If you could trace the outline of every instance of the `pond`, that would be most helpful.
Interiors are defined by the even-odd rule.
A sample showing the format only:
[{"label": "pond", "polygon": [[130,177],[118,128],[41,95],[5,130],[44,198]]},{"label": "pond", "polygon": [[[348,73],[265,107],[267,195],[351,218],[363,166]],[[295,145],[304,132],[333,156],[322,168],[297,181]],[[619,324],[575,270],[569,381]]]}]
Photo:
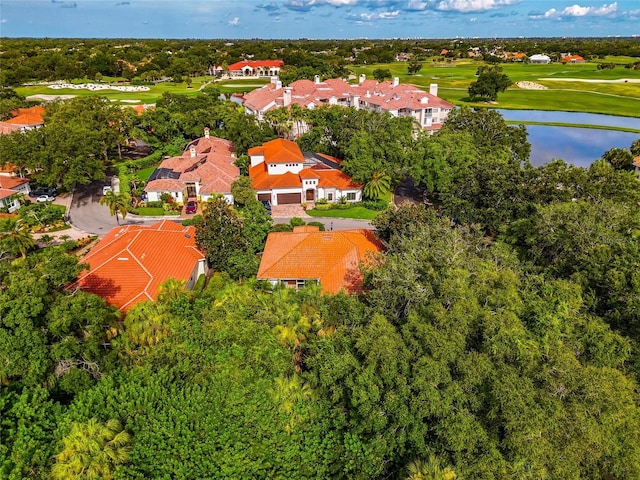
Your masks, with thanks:
[{"label": "pond", "polygon": [[598,159],[608,150],[612,148],[629,148],[634,140],[640,138],[640,134],[608,130],[600,130],[584,128],[535,125],[527,125],[528,139],[532,146],[530,160],[533,165],[538,166],[554,159],[561,159],[576,166],[587,167],[594,161]]},{"label": "pond", "polygon": [[[561,159],[576,166],[587,167],[594,161],[598,159],[608,150],[612,148],[629,148],[634,140],[640,138],[640,134],[610,130],[604,130],[574,127],[549,126],[541,125],[527,125],[528,139],[532,146],[530,160],[533,165],[538,166],[554,159]],[[505,120],[551,122],[559,122],[577,124],[586,124],[633,128],[640,129],[640,119],[635,118],[596,114],[554,111],[514,110],[505,110],[499,109]]]}]

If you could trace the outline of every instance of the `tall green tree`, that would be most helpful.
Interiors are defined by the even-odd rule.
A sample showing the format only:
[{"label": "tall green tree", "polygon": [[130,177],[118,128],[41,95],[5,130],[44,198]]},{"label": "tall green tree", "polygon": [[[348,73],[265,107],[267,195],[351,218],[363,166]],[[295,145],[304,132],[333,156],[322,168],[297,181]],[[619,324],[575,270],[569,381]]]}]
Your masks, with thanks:
[{"label": "tall green tree", "polygon": [[503,92],[513,83],[507,75],[502,72],[502,67],[496,66],[491,67],[480,68],[478,72],[478,77],[476,81],[472,82],[468,89],[469,96],[472,101],[485,100],[492,101],[496,101],[498,97],[498,93]]}]

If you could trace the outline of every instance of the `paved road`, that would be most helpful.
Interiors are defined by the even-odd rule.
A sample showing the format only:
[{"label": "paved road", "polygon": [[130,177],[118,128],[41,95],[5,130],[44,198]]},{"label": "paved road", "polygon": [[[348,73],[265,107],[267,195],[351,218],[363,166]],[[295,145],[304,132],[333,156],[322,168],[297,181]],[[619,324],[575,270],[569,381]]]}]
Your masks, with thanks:
[{"label": "paved road", "polygon": [[[317,217],[303,218],[305,222],[317,221],[323,223],[327,231],[332,230],[363,229],[374,229],[369,220],[348,219]],[[289,223],[290,219],[288,218],[274,218],[274,224]]]},{"label": "paved road", "polygon": [[[79,186],[75,189],[69,209],[70,223],[75,227],[85,232],[98,235],[104,235],[111,229],[117,226],[116,218],[110,215],[108,207],[98,204],[102,194],[102,187],[109,182],[106,182],[93,182],[92,184]],[[120,219],[120,224],[153,224],[158,220],[142,220],[128,216],[125,220]]]}]

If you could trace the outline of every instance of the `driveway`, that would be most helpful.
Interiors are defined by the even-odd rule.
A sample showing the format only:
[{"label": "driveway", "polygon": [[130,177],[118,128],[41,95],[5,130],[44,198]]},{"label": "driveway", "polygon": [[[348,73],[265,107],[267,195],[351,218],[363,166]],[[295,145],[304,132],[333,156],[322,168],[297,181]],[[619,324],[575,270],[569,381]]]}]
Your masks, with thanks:
[{"label": "driveway", "polygon": [[[102,187],[110,182],[107,180],[106,182],[100,181],[85,185],[76,186],[69,207],[69,221],[76,228],[85,232],[101,236],[106,234],[110,230],[118,225],[115,216],[111,216],[108,207],[98,203],[102,195]],[[137,217],[128,216],[124,220],[120,218],[120,225],[134,224],[145,225],[156,223],[157,219],[141,220]]]}]

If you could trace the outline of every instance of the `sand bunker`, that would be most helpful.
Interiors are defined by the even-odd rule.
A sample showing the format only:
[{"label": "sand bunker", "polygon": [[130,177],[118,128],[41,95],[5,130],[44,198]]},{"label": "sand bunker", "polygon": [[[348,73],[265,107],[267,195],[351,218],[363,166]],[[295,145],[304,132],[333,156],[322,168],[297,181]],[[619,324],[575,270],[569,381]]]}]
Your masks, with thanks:
[{"label": "sand bunker", "polygon": [[79,84],[57,83],[58,84],[49,85],[49,88],[54,89],[87,89],[92,91],[109,90],[113,90],[125,92],[135,92],[150,91],[149,87],[145,86],[126,86],[103,84],[95,84],[91,83],[85,84]]},{"label": "sand bunker", "polygon": [[626,78],[609,80],[599,79],[589,79],[567,78],[542,78],[539,80],[552,81],[578,82],[591,83],[640,83],[640,79],[628,79]]},{"label": "sand bunker", "polygon": [[61,100],[65,100],[76,97],[76,95],[54,95],[38,94],[33,95],[25,97],[27,101],[48,101]]},{"label": "sand bunker", "polygon": [[547,89],[547,87],[538,83],[527,81],[520,81],[515,84],[520,88],[522,89],[533,90],[543,90]]}]

